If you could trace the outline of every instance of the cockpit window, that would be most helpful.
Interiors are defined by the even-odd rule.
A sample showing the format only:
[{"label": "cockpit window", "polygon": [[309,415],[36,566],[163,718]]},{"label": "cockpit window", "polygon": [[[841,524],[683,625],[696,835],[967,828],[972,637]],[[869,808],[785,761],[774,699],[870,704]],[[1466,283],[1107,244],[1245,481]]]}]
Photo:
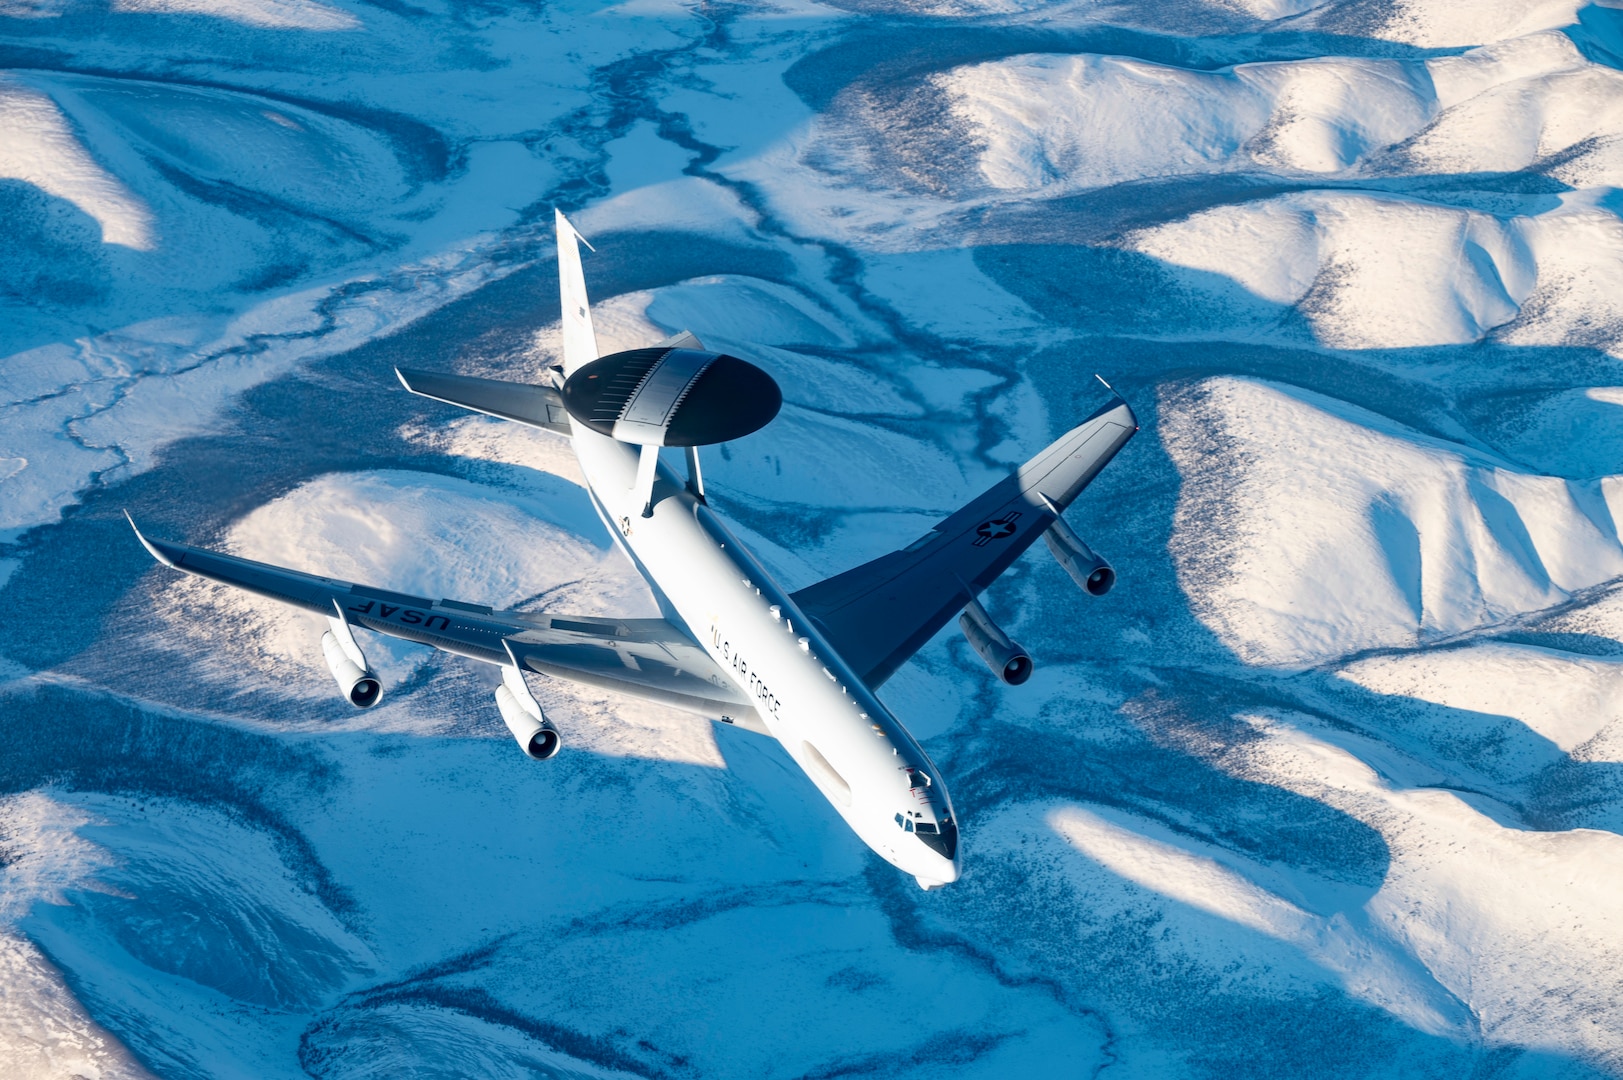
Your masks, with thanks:
[{"label": "cockpit window", "polygon": [[937,853],[948,859],[955,858],[958,839],[958,832],[956,826],[949,818],[940,822],[939,829],[930,823],[920,822],[916,834],[918,839]]}]

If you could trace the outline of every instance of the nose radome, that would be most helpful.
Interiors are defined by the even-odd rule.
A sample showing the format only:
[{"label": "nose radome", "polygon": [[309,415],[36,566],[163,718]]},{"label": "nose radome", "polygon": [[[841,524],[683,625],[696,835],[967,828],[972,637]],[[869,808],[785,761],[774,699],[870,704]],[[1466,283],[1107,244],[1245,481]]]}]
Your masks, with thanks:
[{"label": "nose radome", "polygon": [[961,875],[961,863],[957,857],[950,860],[942,859],[934,862],[928,869],[927,873],[915,873],[915,879],[921,888],[928,891],[957,881]]}]

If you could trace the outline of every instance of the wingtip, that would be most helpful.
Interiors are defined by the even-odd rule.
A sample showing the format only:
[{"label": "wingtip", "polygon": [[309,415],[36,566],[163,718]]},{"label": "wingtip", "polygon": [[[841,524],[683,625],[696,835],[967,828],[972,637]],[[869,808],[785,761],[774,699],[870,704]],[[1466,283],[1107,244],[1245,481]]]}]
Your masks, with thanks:
[{"label": "wingtip", "polygon": [[408,392],[415,393],[403,370],[396,366],[394,370],[398,380],[401,384]]},{"label": "wingtip", "polygon": [[1126,409],[1129,416],[1133,422],[1135,432],[1139,430],[1139,426],[1136,414],[1125,398],[1099,374],[1095,373],[1095,377],[1110,393],[1118,406]]},{"label": "wingtip", "polygon": [[138,540],[151,556],[162,565],[175,568],[175,562],[142,533],[129,511],[124,508],[123,513],[135,534]]}]

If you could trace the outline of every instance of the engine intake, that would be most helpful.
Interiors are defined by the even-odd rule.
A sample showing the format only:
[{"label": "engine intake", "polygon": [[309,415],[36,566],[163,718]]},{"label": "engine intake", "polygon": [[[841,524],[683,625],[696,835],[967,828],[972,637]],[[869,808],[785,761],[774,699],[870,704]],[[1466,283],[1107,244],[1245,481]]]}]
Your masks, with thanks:
[{"label": "engine intake", "polygon": [[1044,539],[1054,558],[1086,593],[1093,596],[1101,596],[1110,591],[1116,580],[1116,574],[1112,566],[1094,551],[1075,533],[1058,513],[1058,509],[1050,504],[1055,513],[1055,520],[1044,533]]},{"label": "engine intake", "polygon": [[496,704],[504,722],[525,754],[534,760],[547,760],[558,754],[562,744],[561,735],[546,717],[525,684],[522,675],[516,666],[503,664],[503,683],[495,691]]},{"label": "engine intake", "polygon": [[1021,685],[1029,679],[1034,669],[1032,658],[1026,650],[1007,636],[991,619],[978,600],[971,598],[959,619],[959,625],[969,644],[1000,680],[1009,685]]},{"label": "engine intake", "polygon": [[356,708],[368,708],[376,705],[381,698],[382,682],[366,664],[364,656],[355,644],[346,624],[330,618],[338,627],[323,634],[321,643],[328,667],[344,698]]}]

